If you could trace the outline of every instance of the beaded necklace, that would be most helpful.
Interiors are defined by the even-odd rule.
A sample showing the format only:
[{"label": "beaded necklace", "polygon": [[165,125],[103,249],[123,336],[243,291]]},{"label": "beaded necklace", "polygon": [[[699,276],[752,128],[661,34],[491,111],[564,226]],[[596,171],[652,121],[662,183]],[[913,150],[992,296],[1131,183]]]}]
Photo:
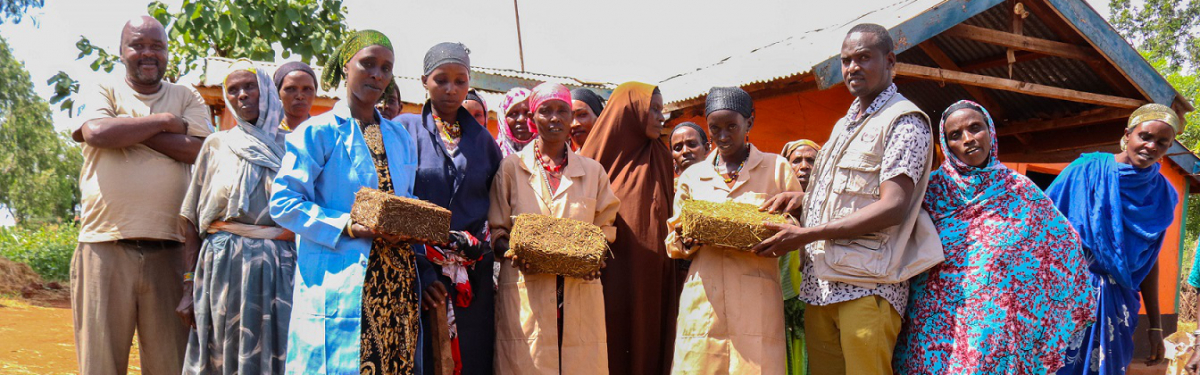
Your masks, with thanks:
[{"label": "beaded necklace", "polygon": [[456,139],[460,138],[462,134],[462,130],[460,125],[457,121],[450,123],[446,121],[435,115],[434,116],[435,122],[440,125],[441,131],[444,136],[449,139]]},{"label": "beaded necklace", "polygon": [[[736,169],[732,171],[728,171],[728,165],[726,165],[727,173],[722,176],[726,184],[731,183],[737,180],[744,165],[748,158],[748,154],[739,164]],[[722,160],[719,154],[714,158],[713,165],[715,169],[718,165],[718,161]],[[747,155],[749,150],[749,146],[747,146]]]},{"label": "beaded necklace", "polygon": [[534,149],[536,157],[544,170],[552,175],[556,177],[561,174],[568,162],[567,153],[570,151],[564,147],[563,158],[563,162],[557,166],[551,166],[548,162],[543,159],[543,154],[540,147],[541,143],[540,141],[534,144]]},{"label": "beaded necklace", "polygon": [[550,166],[548,162],[544,161],[540,146],[540,140],[534,141],[535,156],[542,168],[539,171],[542,177],[548,191],[553,195],[557,189],[550,181],[550,177],[553,177],[561,179],[562,172],[568,162],[568,150],[564,149],[564,153],[563,163],[556,167]]},{"label": "beaded necklace", "polygon": [[456,150],[462,135],[462,130],[460,125],[457,121],[450,123],[442,119],[436,115],[433,115],[435,123],[440,130],[440,137],[442,139],[448,150]]}]

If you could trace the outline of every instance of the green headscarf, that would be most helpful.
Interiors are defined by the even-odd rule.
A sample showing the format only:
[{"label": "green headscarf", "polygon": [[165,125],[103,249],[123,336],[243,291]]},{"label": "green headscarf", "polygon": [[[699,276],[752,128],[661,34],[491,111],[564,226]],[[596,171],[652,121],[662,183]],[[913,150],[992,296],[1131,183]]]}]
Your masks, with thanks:
[{"label": "green headscarf", "polygon": [[[334,52],[333,56],[327,61],[322,73],[322,87],[327,91],[335,89],[345,78],[344,66],[362,49],[375,45],[382,46],[390,51],[394,51],[389,39],[381,32],[374,30],[363,30],[352,33]],[[394,85],[394,81],[388,85]]]}]

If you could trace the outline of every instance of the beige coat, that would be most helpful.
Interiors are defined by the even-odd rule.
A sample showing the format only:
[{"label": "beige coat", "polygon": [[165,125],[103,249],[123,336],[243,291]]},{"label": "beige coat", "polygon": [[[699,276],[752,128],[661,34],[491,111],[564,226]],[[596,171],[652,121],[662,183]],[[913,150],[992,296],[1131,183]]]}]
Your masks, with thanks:
[{"label": "beige coat", "polygon": [[[563,330],[561,348],[561,366],[556,299],[556,274],[526,274],[513,267],[510,259],[504,259],[500,270],[496,306],[496,339],[495,374],[608,374],[603,289],[599,279],[587,281],[570,277],[564,277]],[[620,203],[610,188],[608,175],[600,164],[593,160],[571,153],[558,189],[551,195],[532,147],[526,147],[523,151],[505,158],[495,178],[491,194],[489,219],[494,239],[507,237],[512,227],[512,216],[524,213],[534,213],[589,222],[602,228],[609,242],[614,241],[616,229],[613,225]]]},{"label": "beige coat", "polygon": [[[679,374],[784,374],[786,367],[782,292],[777,258],[760,257],[744,250],[710,245],[684,248],[675,233],[671,232],[666,241],[671,258],[689,258],[693,259],[681,297],[672,373]],[[803,191],[786,159],[774,154],[763,153],[752,147],[740,176],[731,190],[712,165],[717,153],[711,153],[706,160],[689,168],[680,176],[671,225],[678,223],[682,202],[688,198],[717,202],[730,200],[758,204],[783,191]]]}]

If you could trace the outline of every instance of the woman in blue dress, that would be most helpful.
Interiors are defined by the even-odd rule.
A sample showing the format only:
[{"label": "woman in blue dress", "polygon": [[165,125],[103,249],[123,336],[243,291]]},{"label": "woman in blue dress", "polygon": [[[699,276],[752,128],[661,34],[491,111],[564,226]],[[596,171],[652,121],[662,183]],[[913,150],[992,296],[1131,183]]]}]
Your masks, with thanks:
[{"label": "woman in blue dress", "polygon": [[374,188],[411,198],[417,158],[413,141],[403,126],[380,116],[374,106],[392,81],[393,52],[389,39],[375,30],[355,32],[335,53],[324,70],[322,85],[327,89],[335,88],[345,79],[345,98],[329,112],[306,120],[302,129],[287,136],[286,153],[272,188],[270,212],[275,222],[299,236],[297,263],[286,367],[289,374],[412,374],[420,371],[419,332],[419,286],[414,248],[394,237],[380,234],[352,221],[349,214],[357,191],[362,187]]},{"label": "woman in blue dress", "polygon": [[1157,104],[1146,104],[1132,113],[1121,142],[1122,150],[1119,154],[1095,153],[1085,154],[1068,166],[1047,190],[1047,194],[1079,234],[1091,273],[1091,286],[1099,294],[1095,325],[1073,336],[1069,342],[1064,367],[1057,374],[1124,374],[1132,360],[1134,345],[1133,335],[1141,306],[1139,295],[1144,298],[1149,322],[1148,338],[1152,349],[1150,362],[1162,361],[1163,353],[1162,327],[1158,308],[1157,259],[1167,228],[1172,224],[1178,196],[1176,191],[1159,172],[1159,162],[1182,129],[1180,118],[1168,107]]}]

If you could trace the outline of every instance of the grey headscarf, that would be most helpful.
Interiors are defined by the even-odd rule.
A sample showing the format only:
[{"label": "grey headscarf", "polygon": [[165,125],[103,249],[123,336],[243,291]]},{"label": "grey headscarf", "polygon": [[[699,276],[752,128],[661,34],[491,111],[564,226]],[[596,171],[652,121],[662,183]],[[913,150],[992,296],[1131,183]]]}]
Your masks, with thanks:
[{"label": "grey headscarf", "polygon": [[469,51],[466,46],[460,43],[450,42],[443,42],[434,46],[425,54],[423,67],[424,71],[423,75],[430,75],[436,68],[449,63],[455,63],[465,66],[469,71],[471,66],[470,64]]},{"label": "grey headscarf", "polygon": [[292,72],[298,71],[303,72],[311,76],[313,80],[314,87],[319,87],[319,82],[313,69],[308,65],[302,62],[292,61],[293,62],[288,62],[280,66],[273,75],[273,79],[276,89],[281,89],[284,78]]}]

